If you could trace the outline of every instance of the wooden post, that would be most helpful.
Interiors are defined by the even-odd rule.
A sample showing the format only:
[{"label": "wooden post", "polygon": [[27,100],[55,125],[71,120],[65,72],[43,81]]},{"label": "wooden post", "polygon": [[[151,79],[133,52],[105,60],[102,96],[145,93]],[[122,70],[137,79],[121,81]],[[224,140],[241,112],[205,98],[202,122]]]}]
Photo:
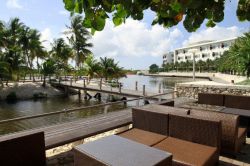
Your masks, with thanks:
[{"label": "wooden post", "polygon": [[147,95],[146,94],[145,89],[145,85],[143,85],[143,96]]},{"label": "wooden post", "polygon": [[139,102],[140,102],[139,98],[136,102],[136,107],[139,107]]},{"label": "wooden post", "polygon": [[172,99],[175,99],[175,91],[173,91],[172,95]]},{"label": "wooden post", "polygon": [[79,88],[78,93],[78,98],[80,102],[81,100],[81,90]]},{"label": "wooden post", "polygon": [[72,86],[72,81],[73,81],[71,77],[70,82],[70,86]]},{"label": "wooden post", "polygon": [[161,93],[161,83],[159,84],[159,88],[158,92]]},{"label": "wooden post", "polygon": [[86,86],[86,81],[84,77],[83,82],[84,89]]},{"label": "wooden post", "polygon": [[102,88],[102,78],[100,81],[100,86],[99,84],[100,87],[100,91]]},{"label": "wooden post", "polygon": [[138,88],[138,82],[136,80],[135,85],[135,89],[137,92]]},{"label": "wooden post", "polygon": [[104,109],[104,114],[107,114],[108,112],[108,106],[105,106]]},{"label": "wooden post", "polygon": [[61,77],[59,77],[59,85],[61,82]]},{"label": "wooden post", "polygon": [[121,93],[121,83],[119,83],[119,93]]},{"label": "wooden post", "polygon": [[161,102],[162,100],[162,96],[159,96],[159,97],[158,101]]}]

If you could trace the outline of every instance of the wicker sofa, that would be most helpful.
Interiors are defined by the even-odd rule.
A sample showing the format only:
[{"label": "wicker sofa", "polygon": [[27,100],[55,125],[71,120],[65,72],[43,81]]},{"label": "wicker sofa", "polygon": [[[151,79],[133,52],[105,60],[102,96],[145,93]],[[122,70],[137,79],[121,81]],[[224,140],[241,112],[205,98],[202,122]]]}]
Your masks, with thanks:
[{"label": "wicker sofa", "polygon": [[230,154],[239,152],[246,140],[246,128],[239,127],[239,116],[237,115],[228,114],[212,111],[207,111],[195,110],[194,109],[190,110],[190,116],[202,117],[207,119],[216,120],[220,120],[222,123],[222,127],[221,146],[221,151],[224,153],[230,153]]},{"label": "wicker sofa", "polygon": [[29,166],[42,166],[46,165],[45,147],[44,132],[37,132],[39,133],[34,133],[7,140],[0,140],[0,157],[1,165],[4,166],[14,166],[18,165]]},{"label": "wicker sofa", "polygon": [[[184,109],[163,106],[149,105],[145,107],[132,109],[133,125],[132,129],[122,133],[119,135],[121,136],[144,144],[150,146],[169,152],[173,154],[173,165],[214,165],[218,162],[219,158],[221,133],[221,122],[216,120],[208,120],[204,118],[188,116],[188,110]],[[178,111],[173,111],[176,109]]]},{"label": "wicker sofa", "polygon": [[228,111],[228,109],[223,109],[222,112],[231,114],[235,114],[240,115],[240,126],[247,128],[247,136],[250,137],[250,96],[243,96],[237,95],[223,94],[203,93],[199,93],[198,96],[198,104],[214,105],[219,106],[224,106],[222,107],[228,108],[237,109],[233,111]]}]

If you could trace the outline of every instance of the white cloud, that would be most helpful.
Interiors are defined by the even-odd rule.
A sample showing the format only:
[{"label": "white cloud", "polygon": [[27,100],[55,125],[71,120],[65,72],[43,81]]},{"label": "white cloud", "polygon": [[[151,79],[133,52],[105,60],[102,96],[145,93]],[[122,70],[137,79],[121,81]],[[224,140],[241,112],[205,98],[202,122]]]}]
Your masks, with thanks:
[{"label": "white cloud", "polygon": [[61,10],[60,12],[59,10],[59,14],[65,16],[69,16],[69,12],[65,10]]},{"label": "white cloud", "polygon": [[106,25],[104,30],[100,32],[96,32],[91,41],[95,45],[92,49],[95,56],[104,57],[104,56],[113,57],[143,57],[147,56],[154,57],[161,57],[165,53],[173,48],[176,43],[178,38],[182,36],[182,33],[178,29],[174,29],[170,31],[169,29],[165,29],[158,25],[152,26],[154,27],[148,26],[143,22],[132,20],[133,19],[128,19],[125,24],[121,25],[115,28],[110,20],[107,20]]},{"label": "white cloud", "polygon": [[41,31],[41,39],[40,39],[42,42],[44,47],[49,50],[51,47],[50,43],[53,41],[52,33],[50,29],[51,28],[45,28],[45,29]]},{"label": "white cloud", "polygon": [[23,6],[19,4],[19,0],[7,0],[6,4],[7,8],[14,9],[22,9],[23,7]]},{"label": "white cloud", "polygon": [[219,40],[236,37],[241,35],[242,33],[240,28],[236,26],[228,27],[223,27],[217,26],[213,28],[208,28],[195,33],[192,33],[188,39],[183,42],[183,46],[185,46],[191,43],[192,43],[204,40]]}]

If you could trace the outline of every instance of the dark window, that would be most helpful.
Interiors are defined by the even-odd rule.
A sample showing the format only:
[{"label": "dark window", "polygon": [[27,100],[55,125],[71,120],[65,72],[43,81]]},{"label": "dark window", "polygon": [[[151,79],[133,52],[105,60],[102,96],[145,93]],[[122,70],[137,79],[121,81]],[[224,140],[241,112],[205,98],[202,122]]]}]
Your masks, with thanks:
[{"label": "dark window", "polygon": [[215,52],[213,52],[212,55],[213,57],[216,56]]},{"label": "dark window", "polygon": [[210,44],[210,50],[214,49],[213,48],[212,44],[211,46]]},{"label": "dark window", "polygon": [[222,42],[221,47],[222,48],[224,48],[224,44]]},{"label": "dark window", "polygon": [[184,49],[183,51],[184,55],[186,52]]},{"label": "dark window", "polygon": [[201,52],[203,50],[201,46],[200,49]]}]

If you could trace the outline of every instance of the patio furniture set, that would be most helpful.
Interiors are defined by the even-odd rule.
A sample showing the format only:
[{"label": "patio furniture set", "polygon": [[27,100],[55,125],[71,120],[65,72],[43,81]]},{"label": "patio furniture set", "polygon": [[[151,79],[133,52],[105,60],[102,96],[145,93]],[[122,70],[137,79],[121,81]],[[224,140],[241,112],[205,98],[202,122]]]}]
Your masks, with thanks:
[{"label": "patio furniture set", "polygon": [[[246,140],[247,127],[245,119],[241,120],[242,115],[236,114],[238,109],[249,111],[247,106],[243,107],[237,104],[229,104],[229,102],[237,102],[238,98],[234,96],[207,94],[199,94],[198,105],[184,105],[185,108],[174,107],[173,101],[147,105],[140,107],[132,108],[132,128],[119,134],[110,136],[88,143],[74,147],[74,166],[80,166],[85,165],[100,166],[108,165],[119,166],[127,165],[134,166],[149,165],[166,166],[170,165],[183,166],[207,166],[216,165],[219,161],[219,155],[235,155],[239,153]],[[35,133],[33,134],[0,142],[0,156],[1,164],[8,165],[31,165],[45,165],[46,162],[44,144],[44,133]],[[214,110],[205,110],[209,106],[201,107],[203,105],[216,105],[221,106]],[[240,96],[241,103],[247,105],[250,100]],[[233,108],[234,113],[226,112],[226,107],[231,109]],[[11,153],[4,153],[7,151]]]}]

